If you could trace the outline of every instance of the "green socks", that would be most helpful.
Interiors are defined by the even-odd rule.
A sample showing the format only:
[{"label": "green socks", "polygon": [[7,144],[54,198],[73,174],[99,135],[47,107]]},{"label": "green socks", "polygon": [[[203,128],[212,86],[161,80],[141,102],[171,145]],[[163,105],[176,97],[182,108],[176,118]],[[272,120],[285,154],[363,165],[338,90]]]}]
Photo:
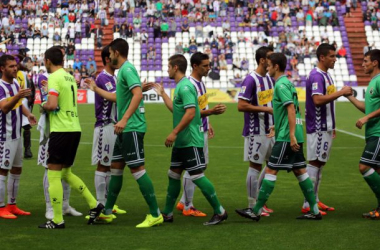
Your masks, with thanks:
[{"label": "green socks", "polygon": [[48,175],[47,173],[49,184],[49,189],[50,200],[53,210],[54,215],[53,222],[57,224],[61,223],[63,220],[62,209],[63,193],[63,189],[61,181],[61,171],[49,170],[48,171]]},{"label": "green socks", "polygon": [[136,173],[132,173],[137,182],[139,186],[141,192],[145,200],[148,205],[150,210],[150,214],[154,217],[159,217],[160,213],[157,202],[152,182],[145,170],[143,170]]},{"label": "green socks", "polygon": [[193,183],[197,185],[200,189],[214,210],[214,214],[218,214],[220,215],[224,213],[224,208],[221,206],[217,196],[213,185],[206,176],[203,176],[197,179],[193,179]]},{"label": "green socks", "polygon": [[68,183],[72,189],[74,189],[82,195],[85,199],[91,209],[96,207],[97,205],[97,201],[88,189],[84,182],[77,176],[71,172],[71,168],[63,168],[62,171],[62,179]]},{"label": "green socks", "polygon": [[163,211],[163,214],[171,216],[172,215],[174,206],[177,199],[179,195],[181,188],[181,184],[180,175],[175,173],[171,171],[169,171],[169,183],[167,191],[166,202],[165,207]]},{"label": "green socks", "polygon": [[310,176],[306,173],[296,177],[299,181],[299,184],[301,188],[305,198],[309,204],[311,213],[315,214],[315,215],[319,214],[319,211],[315,196],[313,183],[309,177]]},{"label": "green socks", "polygon": [[262,208],[266,203],[274,188],[277,177],[276,175],[265,174],[265,178],[263,180],[262,185],[259,191],[258,199],[256,204],[253,208],[253,212],[257,215],[261,215]]},{"label": "green socks", "polygon": [[110,180],[108,193],[106,202],[104,212],[107,215],[112,214],[113,207],[115,204],[118,196],[122,187],[123,181],[123,170],[113,169],[111,169],[111,178]]},{"label": "green socks", "polygon": [[363,176],[365,180],[369,186],[376,196],[379,206],[380,204],[380,175],[372,168],[364,173],[363,172]]}]

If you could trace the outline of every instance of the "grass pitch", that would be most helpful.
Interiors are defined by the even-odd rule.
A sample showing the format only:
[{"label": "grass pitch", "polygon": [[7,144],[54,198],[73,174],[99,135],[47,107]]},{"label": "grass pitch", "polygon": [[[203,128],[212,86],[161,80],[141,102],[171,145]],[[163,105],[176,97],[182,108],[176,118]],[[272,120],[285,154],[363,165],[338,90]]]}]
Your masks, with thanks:
[{"label": "grass pitch", "polygon": [[[43,167],[36,165],[38,132],[33,128],[33,160],[25,160],[18,199],[18,206],[32,212],[32,216],[20,217],[15,220],[0,219],[0,249],[95,249],[331,249],[378,249],[380,222],[362,219],[361,214],[368,211],[376,206],[375,197],[359,173],[358,164],[364,145],[364,139],[338,131],[332,149],[331,157],[324,170],[320,193],[320,197],[323,202],[336,208],[336,212],[330,212],[320,221],[298,221],[294,218],[299,215],[303,199],[297,180],[292,173],[280,172],[274,191],[267,204],[276,212],[258,223],[239,217],[233,210],[237,208],[245,208],[247,204],[245,181],[248,163],[243,162],[243,139],[241,135],[244,114],[237,112],[236,104],[229,104],[225,115],[211,117],[211,122],[215,130],[215,138],[209,141],[210,163],[206,174],[214,184],[221,202],[229,214],[229,219],[221,225],[206,227],[201,224],[212,216],[212,209],[197,188],[194,199],[195,206],[209,215],[205,218],[196,218],[184,217],[176,210],[174,214],[174,223],[148,229],[136,229],[135,226],[143,220],[148,209],[135,181],[126,169],[123,189],[116,204],[127,211],[127,215],[119,215],[112,224],[87,226],[84,217],[65,217],[66,230],[41,230],[36,227],[47,220],[44,218],[45,208],[42,185]],[[164,207],[167,185],[167,171],[169,166],[171,150],[164,147],[164,142],[172,127],[171,113],[161,104],[147,104],[146,109],[148,131],[145,138],[146,165],[147,171],[153,181],[160,209]],[[95,195],[94,176],[95,167],[91,165],[91,153],[94,119],[94,105],[80,105],[79,112],[83,132],[73,172],[82,178]],[[355,128],[356,121],[361,115],[350,103],[337,103],[337,128],[363,137],[364,132]],[[70,202],[78,211],[86,213],[88,208],[83,199],[73,191]]]}]

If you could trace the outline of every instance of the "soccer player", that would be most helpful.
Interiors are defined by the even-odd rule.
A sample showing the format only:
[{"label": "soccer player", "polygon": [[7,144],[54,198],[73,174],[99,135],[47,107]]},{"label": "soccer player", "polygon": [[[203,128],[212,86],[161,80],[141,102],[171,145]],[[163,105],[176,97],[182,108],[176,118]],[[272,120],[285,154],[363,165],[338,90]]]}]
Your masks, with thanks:
[{"label": "soccer player", "polygon": [[171,165],[168,173],[169,181],[165,208],[162,213],[166,222],[173,222],[173,209],[180,192],[181,186],[181,175],[183,170],[188,171],[192,180],[200,189],[214,210],[214,214],[210,220],[203,225],[215,225],[227,219],[227,213],[221,205],[218,199],[213,185],[203,173],[205,166],[205,159],[203,150],[204,144],[204,139],[203,126],[198,101],[198,97],[196,89],[189,79],[185,77],[187,66],[186,58],[182,55],[174,55],[169,58],[168,72],[170,79],[174,79],[177,85],[174,92],[174,101],[172,102],[167,100],[167,94],[164,100],[169,110],[173,112],[173,130],[166,139],[165,144],[166,147],[173,147],[171,161]]},{"label": "soccer player", "polygon": [[[329,158],[333,139],[335,136],[335,101],[338,97],[352,95],[352,88],[348,86],[344,86],[341,90],[337,91],[332,78],[328,72],[328,69],[333,69],[336,61],[336,52],[334,46],[326,43],[319,45],[316,51],[319,65],[310,72],[306,85],[306,112],[305,116],[306,120],[307,146],[307,159],[309,162],[307,166],[307,171],[314,185],[314,190],[317,202],[322,214],[325,215],[327,211],[334,211],[335,209],[326,205],[319,201],[318,194],[321,181],[323,168]],[[305,199],[301,212],[306,213],[310,211],[310,207]]]},{"label": "soccer player", "polygon": [[354,105],[357,108],[366,115],[357,121],[356,125],[360,130],[365,124],[365,131],[366,145],[360,158],[359,169],[365,180],[375,195],[378,203],[377,208],[372,211],[363,214],[363,218],[380,219],[380,167],[379,169],[380,161],[380,155],[379,151],[380,139],[380,50],[376,49],[365,52],[363,63],[362,65],[366,74],[370,75],[371,79],[365,93],[365,103],[358,100],[353,96],[349,96],[348,98]]},{"label": "soccer player", "polygon": [[[113,152],[113,156],[111,166],[111,178],[104,213],[106,218],[112,221],[112,210],[122,186],[123,180],[123,174],[125,166],[128,165],[132,174],[139,186],[141,192],[149,207],[150,212],[144,221],[136,226],[138,228],[145,228],[155,226],[163,223],[163,218],[158,207],[152,182],[145,169],[144,148],[143,141],[146,130],[145,111],[142,93],[142,87],[140,79],[134,66],[127,60],[129,48],[128,43],[122,39],[117,39],[109,44],[110,59],[113,67],[119,70],[117,78],[116,91],[116,101],[118,122],[114,126],[114,131],[117,135],[116,141]],[[114,93],[108,93],[110,96]]]},{"label": "soccer player", "polygon": [[[202,81],[202,77],[207,77],[208,73],[210,69],[210,61],[208,55],[200,52],[195,52],[191,57],[190,61],[192,69],[192,72],[189,78],[190,82],[194,85],[197,91],[198,103],[202,119],[204,138],[204,145],[203,149],[204,153],[206,168],[209,161],[208,152],[208,139],[214,138],[214,131],[209,121],[209,115],[218,115],[224,113],[227,107],[223,104],[219,104],[215,105],[212,109],[209,109],[208,102],[208,97],[206,91],[206,87]],[[196,185],[192,181],[189,174],[186,170],[183,176],[183,194],[180,201],[176,206],[178,210],[182,211],[183,215],[188,216],[202,217],[206,216],[206,214],[196,209],[193,204],[193,198]]]},{"label": "soccer player", "polygon": [[[23,99],[31,94],[31,89],[21,89],[16,79],[17,75],[17,63],[14,57],[10,55],[4,55],[0,57],[0,69],[2,73],[2,77],[0,83],[0,117],[1,121],[0,130],[0,213],[0,218],[11,219],[16,219],[18,215],[30,215],[30,213],[19,209],[16,204],[16,200],[19,188],[20,178],[22,170],[22,150],[23,152],[21,137],[22,114],[27,117],[31,125],[35,125],[36,121],[34,116],[22,103]],[[8,176],[7,190],[8,194],[8,203],[5,208],[5,182]]]},{"label": "soccer player", "polygon": [[304,141],[302,120],[299,109],[298,96],[293,84],[289,81],[284,72],[286,68],[287,60],[284,54],[280,53],[272,53],[269,57],[267,70],[269,75],[275,79],[275,84],[273,96],[273,111],[275,126],[275,143],[273,147],[264,179],[261,187],[256,205],[250,211],[242,210],[236,210],[240,215],[247,218],[258,221],[264,205],[268,199],[274,188],[278,171],[281,170],[293,171],[299,182],[299,184],[305,197],[311,206],[311,212],[296,218],[299,219],[322,220],[322,216],[319,211],[313,190],[313,184],[306,171],[306,167],[302,144]]},{"label": "soccer player", "polygon": [[[273,110],[272,106],[273,92],[273,79],[267,73],[267,58],[274,50],[269,47],[263,46],[256,50],[255,58],[258,65],[257,69],[253,72],[247,75],[242,84],[238,99],[238,110],[244,113],[244,121],[243,134],[245,142],[244,145],[244,160],[249,162],[249,166],[246,180],[246,184],[248,197],[248,207],[236,213],[241,213],[245,210],[249,212],[255,205],[257,200],[260,178],[263,162],[268,161],[274,144],[274,137],[269,138],[270,129],[273,125]],[[269,216],[269,212],[273,212],[264,206],[261,216]]]},{"label": "soccer player", "polygon": [[97,202],[81,179],[71,172],[71,167],[74,161],[81,134],[81,130],[77,108],[77,85],[75,79],[63,69],[63,53],[59,48],[53,47],[45,51],[45,65],[49,74],[48,83],[48,96],[47,101],[42,103],[41,107],[49,113],[50,132],[48,150],[49,156],[47,160],[48,168],[49,192],[52,207],[53,207],[54,218],[39,226],[39,228],[48,229],[64,229],[65,225],[62,214],[62,207],[63,191],[61,179],[65,180],[69,185],[80,193],[85,199],[90,207],[88,224],[92,224],[99,215],[104,207],[101,203],[97,204]]},{"label": "soccer player", "polygon": [[[45,218],[52,221],[54,215],[53,213],[53,209],[50,202],[49,190],[48,171],[47,163],[48,153],[48,145],[49,129],[48,114],[43,111],[40,116],[37,129],[40,131],[40,143],[39,147],[38,154],[37,164],[43,166],[45,169],[43,180],[43,184],[46,207]],[[71,190],[69,184],[62,179],[63,193],[63,215],[82,216],[83,214],[79,212],[74,208],[70,206],[69,202]],[[37,81],[37,87],[39,88],[42,102],[47,101],[47,87],[48,89],[47,82],[49,75],[46,71],[45,73],[39,75]],[[64,56],[65,51],[63,47],[59,46],[54,46],[60,49]]]},{"label": "soccer player", "polygon": [[[103,71],[98,75],[95,82],[90,77],[84,80],[95,93],[95,115],[96,119],[93,137],[92,164],[97,166],[95,173],[95,184],[96,194],[98,202],[105,204],[110,181],[111,174],[110,169],[116,138],[114,131],[114,123],[115,125],[117,120],[116,97],[116,78],[114,74],[115,70],[110,60],[109,46],[107,46],[102,49],[101,55],[104,67]],[[117,205],[114,205],[113,209],[113,213],[120,214],[125,214],[126,210],[119,209]],[[110,92],[113,95],[109,95]]]}]

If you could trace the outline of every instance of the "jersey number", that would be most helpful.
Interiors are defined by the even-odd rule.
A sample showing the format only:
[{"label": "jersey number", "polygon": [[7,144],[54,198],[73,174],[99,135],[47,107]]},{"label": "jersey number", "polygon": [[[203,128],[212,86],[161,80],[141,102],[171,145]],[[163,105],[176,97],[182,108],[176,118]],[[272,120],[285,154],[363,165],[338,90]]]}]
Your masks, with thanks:
[{"label": "jersey number", "polygon": [[74,87],[75,86],[71,85],[71,89],[73,98],[73,104],[74,108],[76,105],[75,98],[75,94]]}]

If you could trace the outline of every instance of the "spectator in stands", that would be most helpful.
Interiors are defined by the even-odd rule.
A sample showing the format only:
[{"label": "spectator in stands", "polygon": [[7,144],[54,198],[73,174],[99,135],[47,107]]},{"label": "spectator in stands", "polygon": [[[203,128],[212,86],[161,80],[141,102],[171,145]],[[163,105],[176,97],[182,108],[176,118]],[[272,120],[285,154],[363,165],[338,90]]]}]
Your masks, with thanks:
[{"label": "spectator in stands", "polygon": [[38,27],[37,26],[34,30],[33,38],[35,39],[36,38],[41,38],[41,33]]},{"label": "spectator in stands", "polygon": [[48,38],[46,39],[50,38],[48,36],[48,30],[46,26],[44,25],[43,25],[41,30],[41,34],[42,38]]},{"label": "spectator in stands", "polygon": [[199,22],[196,24],[195,31],[195,37],[198,38],[198,37],[203,38],[203,23]]},{"label": "spectator in stands", "polygon": [[290,64],[292,68],[292,70],[297,70],[297,63],[298,65],[297,55],[293,55],[290,61]]},{"label": "spectator in stands", "polygon": [[100,49],[102,48],[102,44],[103,34],[104,36],[103,32],[103,28],[98,25],[97,24],[97,28],[95,32],[96,39],[97,43],[95,44],[97,44],[97,48]]},{"label": "spectator in stands", "polygon": [[101,23],[101,26],[105,26],[106,25],[107,13],[105,9],[100,9],[100,10],[97,15],[97,18],[100,19]]},{"label": "spectator in stands", "polygon": [[304,13],[302,8],[300,8],[297,13],[296,16],[298,22],[303,22],[305,19]]},{"label": "spectator in stands", "polygon": [[119,32],[120,33],[120,37],[126,39],[127,37],[127,28],[125,24],[122,24]]},{"label": "spectator in stands", "polygon": [[225,57],[228,61],[228,59],[233,59],[233,54],[232,56],[233,51],[227,43],[226,45],[226,52]]},{"label": "spectator in stands", "polygon": [[351,17],[352,15],[350,11],[351,7],[351,5],[352,1],[350,0],[346,0],[346,5],[345,3],[346,7],[346,17]]},{"label": "spectator in stands", "polygon": [[211,71],[218,73],[220,72],[220,68],[218,58],[216,57],[214,57],[212,61],[210,63],[210,67]]},{"label": "spectator in stands", "polygon": [[162,38],[163,37],[168,37],[169,27],[168,22],[167,24],[166,19],[163,19],[163,20],[160,27],[161,31]]},{"label": "spectator in stands", "polygon": [[55,32],[54,36],[53,37],[53,41],[59,43],[61,42],[61,37],[58,32]]},{"label": "spectator in stands", "polygon": [[197,52],[198,49],[196,43],[191,43],[189,47],[189,54],[191,55],[196,52]]},{"label": "spectator in stands", "polygon": [[243,30],[239,31],[237,35],[238,41],[240,43],[245,43],[246,41],[245,40],[245,36],[243,31],[241,31]]},{"label": "spectator in stands", "polygon": [[171,19],[170,23],[169,36],[170,37],[175,37],[176,30],[177,28],[177,24],[174,19]]},{"label": "spectator in stands", "polygon": [[91,36],[91,26],[89,22],[87,20],[85,23],[85,34],[86,38],[90,38]]},{"label": "spectator in stands", "polygon": [[92,64],[94,66],[95,70],[97,70],[96,63],[92,58],[91,56],[90,56],[86,64],[86,69],[88,70]]},{"label": "spectator in stands", "polygon": [[133,25],[131,24],[129,24],[126,32],[126,35],[128,38],[132,38],[133,36]]},{"label": "spectator in stands", "polygon": [[75,70],[76,69],[80,70],[81,69],[83,64],[79,59],[80,58],[76,58],[76,59],[73,65],[73,69]]},{"label": "spectator in stands", "polygon": [[91,64],[89,69],[87,71],[89,77],[91,77],[95,78],[96,74],[96,69],[95,69],[93,64]]},{"label": "spectator in stands", "polygon": [[213,49],[216,48],[216,50],[219,46],[218,42],[214,39],[216,38],[214,38],[211,43],[210,45],[212,50]]},{"label": "spectator in stands", "polygon": [[189,44],[196,44],[196,38],[195,40],[194,36],[192,36],[189,41]]},{"label": "spectator in stands", "polygon": [[74,73],[73,75],[76,81],[77,85],[78,88],[80,86],[81,78],[81,74],[79,70],[80,69],[74,68]]},{"label": "spectator in stands", "polygon": [[241,62],[240,66],[241,70],[246,70],[246,72],[249,68],[249,64],[248,60],[244,57]]},{"label": "spectator in stands", "polygon": [[22,27],[19,35],[19,39],[27,39],[26,30],[23,28]]},{"label": "spectator in stands", "polygon": [[143,29],[141,36],[141,42],[143,43],[147,43],[149,36],[147,32],[146,33],[146,29]]},{"label": "spectator in stands", "polygon": [[83,80],[83,79],[88,77],[88,73],[85,65],[82,64],[80,71],[82,80]]},{"label": "spectator in stands", "polygon": [[243,22],[242,26],[249,27],[251,26],[251,19],[249,15],[250,14],[246,14],[243,20]]},{"label": "spectator in stands", "polygon": [[226,62],[225,57],[222,53],[219,58],[219,66],[220,70],[227,70],[227,60]]},{"label": "spectator in stands", "polygon": [[147,53],[147,59],[150,60],[155,60],[156,56],[156,52],[154,47],[152,46],[150,46]]},{"label": "spectator in stands", "polygon": [[230,22],[227,20],[225,20],[222,25],[223,30],[224,34],[226,32],[230,32],[231,26],[230,27]]},{"label": "spectator in stands", "polygon": [[184,53],[183,49],[182,42],[180,42],[176,45],[175,50],[175,54],[183,54]]},{"label": "spectator in stands", "polygon": [[189,47],[186,43],[185,45],[184,43],[183,50],[184,55],[185,53],[189,53]]},{"label": "spectator in stands", "polygon": [[182,34],[184,32],[189,32],[189,27],[190,29],[188,22],[186,18],[181,27]]},{"label": "spectator in stands", "polygon": [[74,41],[75,39],[75,30],[70,26],[69,25],[67,32],[66,39],[68,39],[70,41]]},{"label": "spectator in stands", "polygon": [[161,33],[160,20],[158,19],[156,19],[154,23],[153,30],[154,28],[154,38],[158,38],[161,37]]},{"label": "spectator in stands", "polygon": [[240,4],[238,4],[234,12],[235,14],[235,16],[239,17],[243,17],[244,13],[243,9],[242,9]]},{"label": "spectator in stands", "polygon": [[1,23],[3,28],[5,29],[9,28],[9,20],[8,16],[4,15],[2,18]]},{"label": "spectator in stands", "polygon": [[75,52],[75,46],[73,42],[69,42],[69,45],[67,47],[67,60],[74,60]]},{"label": "spectator in stands", "polygon": [[[135,28],[139,28],[141,25],[141,18],[139,14],[136,14],[134,18],[133,19],[133,24]],[[133,2],[134,4],[134,1],[132,0],[128,2]]]},{"label": "spectator in stands", "polygon": [[77,38],[81,38],[81,31],[82,33],[81,26],[81,21],[78,19],[74,26],[75,32],[75,37]]}]

